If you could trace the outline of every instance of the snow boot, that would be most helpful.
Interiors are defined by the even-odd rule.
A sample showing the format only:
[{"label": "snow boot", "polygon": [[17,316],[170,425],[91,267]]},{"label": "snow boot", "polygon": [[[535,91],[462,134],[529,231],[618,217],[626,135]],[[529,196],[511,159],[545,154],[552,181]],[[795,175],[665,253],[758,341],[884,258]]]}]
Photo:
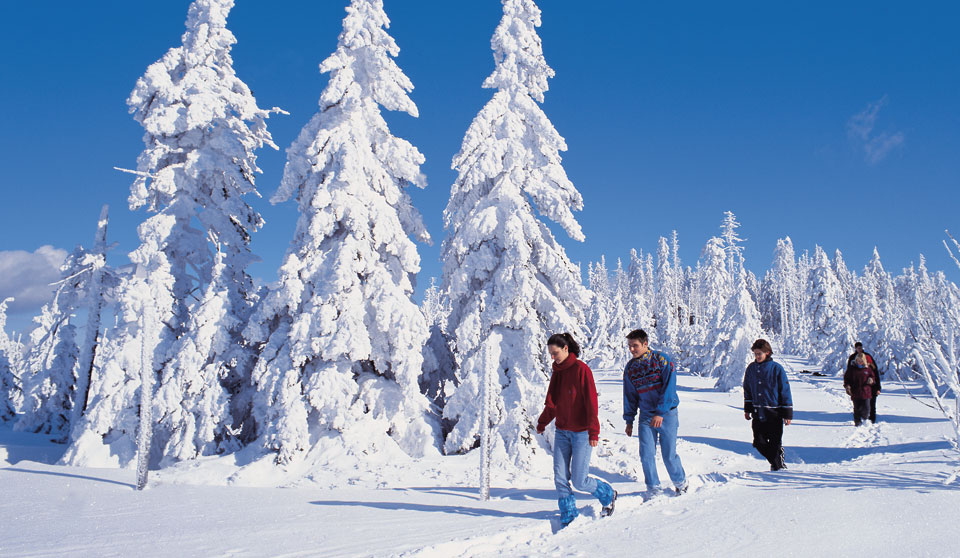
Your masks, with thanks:
[{"label": "snow boot", "polygon": [[680,485],[675,487],[675,492],[677,496],[679,496],[687,492],[689,487],[689,482],[685,481]]},{"label": "snow boot", "polygon": [[561,497],[558,501],[560,512],[560,517],[561,527],[565,527],[575,520],[579,516],[579,512],[576,506],[576,501],[575,496],[571,495],[572,496]]},{"label": "snow boot", "polygon": [[614,504],[617,497],[617,492],[607,483],[601,480],[597,479],[597,488],[593,494],[600,502],[602,506],[600,517],[606,517],[613,514],[614,509]]}]

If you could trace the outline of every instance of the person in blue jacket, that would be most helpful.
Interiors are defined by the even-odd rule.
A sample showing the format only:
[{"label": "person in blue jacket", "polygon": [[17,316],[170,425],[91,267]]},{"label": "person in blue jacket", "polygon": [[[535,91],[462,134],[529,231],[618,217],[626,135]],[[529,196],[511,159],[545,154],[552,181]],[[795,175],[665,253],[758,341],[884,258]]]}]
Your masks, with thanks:
[{"label": "person in blue jacket", "polygon": [[640,457],[648,498],[662,492],[656,465],[656,446],[659,441],[664,465],[675,487],[676,495],[687,491],[688,483],[681,461],[676,452],[676,444],[679,421],[677,408],[679,403],[676,387],[675,363],[666,354],[649,349],[647,334],[643,329],[636,329],[627,334],[628,348],[633,358],[626,364],[623,379],[623,417],[626,423],[625,434],[632,436],[634,419],[639,415],[638,432]]},{"label": "person in blue jacket", "polygon": [[793,417],[792,397],[789,383],[784,367],[772,360],[772,348],[767,340],[757,339],[751,347],[755,360],[748,365],[744,377],[743,389],[744,397],[744,417],[749,421],[752,417],[753,446],[770,462],[772,472],[786,468],[782,444],[783,426],[791,424]]}]

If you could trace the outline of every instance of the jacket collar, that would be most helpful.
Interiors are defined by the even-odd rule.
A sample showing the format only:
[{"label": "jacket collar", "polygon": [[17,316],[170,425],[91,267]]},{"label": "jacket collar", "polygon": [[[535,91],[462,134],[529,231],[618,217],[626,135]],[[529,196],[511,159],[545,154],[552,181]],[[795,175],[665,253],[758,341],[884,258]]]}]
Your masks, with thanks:
[{"label": "jacket collar", "polygon": [[553,363],[553,371],[564,371],[575,367],[578,360],[576,356],[571,352],[568,356],[561,364]]}]

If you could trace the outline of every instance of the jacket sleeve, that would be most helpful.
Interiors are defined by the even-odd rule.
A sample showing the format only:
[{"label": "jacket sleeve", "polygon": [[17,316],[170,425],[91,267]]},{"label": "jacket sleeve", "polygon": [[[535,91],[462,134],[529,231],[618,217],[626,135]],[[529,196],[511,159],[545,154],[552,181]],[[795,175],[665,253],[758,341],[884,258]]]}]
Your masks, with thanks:
[{"label": "jacket sleeve", "polygon": [[871,356],[873,355],[868,354],[874,373],[874,377],[875,383],[873,387],[875,391],[881,391],[881,381],[880,374],[876,360]]},{"label": "jacket sleeve", "polygon": [[663,363],[661,371],[661,387],[659,391],[659,397],[656,409],[656,414],[663,417],[672,407],[676,406],[676,375],[673,360],[663,355]]},{"label": "jacket sleeve", "polygon": [[582,362],[582,390],[586,413],[589,421],[589,439],[592,441],[599,440],[600,425],[598,415],[598,398],[594,379],[591,370],[587,364]]},{"label": "jacket sleeve", "polygon": [[552,373],[549,384],[546,397],[544,409],[538,419],[537,428],[539,430],[543,429],[556,417],[556,408],[553,394],[554,394],[557,375]]},{"label": "jacket sleeve", "polygon": [[779,390],[779,402],[781,418],[785,420],[793,420],[793,415],[792,396],[788,378],[785,369],[778,364]]},{"label": "jacket sleeve", "polygon": [[743,389],[744,399],[744,412],[752,415],[755,411],[753,403],[752,384],[749,380],[750,371],[750,366],[748,365],[744,375]]},{"label": "jacket sleeve", "polygon": [[634,423],[638,407],[639,396],[635,387],[630,380],[625,366],[623,377],[623,418],[626,424],[632,425]]}]

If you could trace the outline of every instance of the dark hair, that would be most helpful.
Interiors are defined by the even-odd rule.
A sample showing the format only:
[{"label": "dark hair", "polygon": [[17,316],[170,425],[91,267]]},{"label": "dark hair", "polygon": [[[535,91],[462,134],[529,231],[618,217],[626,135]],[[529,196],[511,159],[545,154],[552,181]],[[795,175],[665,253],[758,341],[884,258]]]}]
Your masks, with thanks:
[{"label": "dark hair", "polygon": [[862,342],[858,341],[857,341],[854,346],[855,348],[858,347],[863,347],[863,346]]},{"label": "dark hair", "polygon": [[564,333],[551,335],[547,343],[548,345],[552,345],[557,347],[566,348],[573,354],[578,357],[580,356],[580,347],[574,339],[571,334],[564,332]]},{"label": "dark hair", "polygon": [[751,350],[759,350],[766,353],[770,356],[774,353],[770,344],[767,340],[761,338],[756,340],[752,345]]},{"label": "dark hair", "polygon": [[647,333],[642,329],[636,329],[627,334],[626,338],[629,340],[637,340],[643,343],[648,343],[648,338]]}]

